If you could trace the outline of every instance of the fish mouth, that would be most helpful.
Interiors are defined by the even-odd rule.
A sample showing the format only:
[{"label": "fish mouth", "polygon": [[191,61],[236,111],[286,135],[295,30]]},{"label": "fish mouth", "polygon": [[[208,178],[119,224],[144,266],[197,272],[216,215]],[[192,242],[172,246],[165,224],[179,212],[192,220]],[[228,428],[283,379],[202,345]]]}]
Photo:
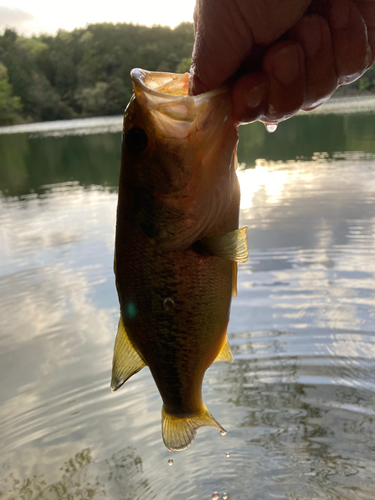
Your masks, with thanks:
[{"label": "fish mouth", "polygon": [[225,86],[196,96],[188,95],[189,73],[181,74],[148,71],[140,68],[136,68],[131,71],[134,92],[139,102],[148,109],[156,125],[166,136],[182,138],[187,137],[192,126],[197,132],[203,128],[207,118],[215,108],[217,95],[219,100],[222,94],[228,92],[229,87]]},{"label": "fish mouth", "polygon": [[162,72],[153,72],[137,68],[136,68],[131,71],[132,82],[145,92],[151,95],[167,98],[173,95],[176,96],[188,96],[188,91],[189,73],[182,74],[178,74]]},{"label": "fish mouth", "polygon": [[[176,98],[189,95],[188,89],[190,73],[185,73],[181,74],[164,72],[155,72],[149,71],[139,68],[134,68],[130,73],[133,84],[134,84],[148,94],[161,98],[170,98],[173,96]],[[195,96],[189,96],[197,102],[223,93],[227,91],[227,86],[222,86],[218,88]]]}]

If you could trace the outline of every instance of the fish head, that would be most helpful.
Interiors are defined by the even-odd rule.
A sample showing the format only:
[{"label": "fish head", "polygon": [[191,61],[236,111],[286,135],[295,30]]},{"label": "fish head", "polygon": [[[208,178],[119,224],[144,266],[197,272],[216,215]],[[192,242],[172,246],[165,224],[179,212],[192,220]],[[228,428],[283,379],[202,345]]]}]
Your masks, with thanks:
[{"label": "fish head", "polygon": [[235,167],[236,161],[237,129],[231,117],[230,94],[228,89],[224,87],[198,96],[189,96],[188,91],[189,74],[160,73],[134,69],[131,74],[133,82],[134,93],[125,112],[124,123],[120,188],[125,193],[133,211],[135,221],[158,249],[168,251],[187,248],[195,241],[205,236],[218,223],[230,204],[236,185]]}]

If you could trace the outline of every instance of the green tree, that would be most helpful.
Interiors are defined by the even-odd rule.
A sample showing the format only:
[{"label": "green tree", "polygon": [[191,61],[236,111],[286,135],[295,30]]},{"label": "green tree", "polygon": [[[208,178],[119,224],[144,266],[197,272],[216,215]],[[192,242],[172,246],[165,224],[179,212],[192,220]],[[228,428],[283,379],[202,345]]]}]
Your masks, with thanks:
[{"label": "green tree", "polygon": [[20,114],[22,107],[20,97],[12,95],[12,87],[9,81],[8,75],[8,71],[5,65],[0,62],[0,125],[6,125],[11,124],[18,123],[22,121]]},{"label": "green tree", "polygon": [[191,57],[186,57],[182,59],[177,66],[175,72],[178,73],[185,73],[190,71],[191,63]]},{"label": "green tree", "polygon": [[104,82],[97,82],[94,87],[88,87],[78,90],[76,94],[76,100],[80,105],[82,109],[82,114],[86,116],[94,116],[106,114],[105,113],[107,105],[106,98],[106,92],[108,88],[108,83]]},{"label": "green tree", "polygon": [[16,45],[22,50],[29,52],[33,58],[38,57],[44,50],[48,49],[48,45],[39,39],[35,37],[30,38],[18,36],[15,40]]}]

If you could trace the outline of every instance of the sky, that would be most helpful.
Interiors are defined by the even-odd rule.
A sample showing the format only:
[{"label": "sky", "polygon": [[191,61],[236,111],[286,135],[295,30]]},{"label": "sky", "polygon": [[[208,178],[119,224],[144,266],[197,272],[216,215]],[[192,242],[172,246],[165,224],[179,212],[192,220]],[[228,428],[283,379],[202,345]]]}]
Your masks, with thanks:
[{"label": "sky", "polygon": [[181,1],[171,0],[107,0],[98,2],[85,0],[64,0],[60,2],[54,2],[50,0],[0,0],[0,34],[8,27],[16,29],[18,33],[27,36],[43,33],[55,33],[60,28],[70,31],[76,27],[85,27],[86,23],[109,22],[130,22],[148,25],[158,24],[167,25],[174,27],[183,21],[192,21],[195,0],[185,0]]}]

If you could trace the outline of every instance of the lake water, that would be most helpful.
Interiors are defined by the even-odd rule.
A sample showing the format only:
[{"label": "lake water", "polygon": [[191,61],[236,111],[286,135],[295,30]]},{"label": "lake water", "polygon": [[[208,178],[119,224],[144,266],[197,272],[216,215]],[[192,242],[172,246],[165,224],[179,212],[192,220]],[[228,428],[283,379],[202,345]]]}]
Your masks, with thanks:
[{"label": "lake water", "polygon": [[169,454],[161,439],[161,400],[147,367],[129,381],[115,394],[109,390],[112,352],[119,313],[113,274],[113,253],[118,174],[120,162],[121,118],[83,120],[0,129],[0,500],[210,500],[212,496],[230,500],[340,500],[344,499],[371,500],[375,498],[375,137],[374,99],[329,102],[319,113],[298,116],[280,125],[275,134],[268,134],[261,123],[240,128],[239,163],[242,192],[241,225],[248,225],[249,261],[239,267],[238,295],[232,304],[229,338],[235,360],[232,364],[217,362],[207,371],[203,388],[205,403],[228,432],[224,438],[213,428],[200,429],[192,446],[183,452]]}]

